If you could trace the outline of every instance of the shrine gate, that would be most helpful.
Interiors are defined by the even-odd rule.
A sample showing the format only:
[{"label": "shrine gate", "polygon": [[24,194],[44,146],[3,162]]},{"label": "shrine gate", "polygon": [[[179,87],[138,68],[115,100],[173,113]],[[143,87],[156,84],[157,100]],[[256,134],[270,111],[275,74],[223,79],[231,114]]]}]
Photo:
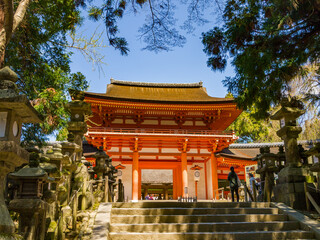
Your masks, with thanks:
[{"label": "shrine gate", "polygon": [[[87,119],[88,129],[86,136],[88,143],[95,147],[103,146],[104,151],[112,158],[114,166],[122,166],[122,179],[125,189],[126,196],[134,201],[141,199],[141,169],[171,169],[173,173],[173,198],[176,199],[180,196],[193,196],[197,195],[199,199],[212,199],[214,195],[214,190],[219,188],[219,180],[224,182],[228,175],[230,166],[234,166],[240,178],[244,180],[244,166],[253,165],[251,161],[240,159],[233,159],[216,154],[227,147],[236,140],[234,133],[224,130],[238,117],[241,112],[232,98],[216,98],[208,95],[202,83],[182,84],[144,83],[122,81],[110,79],[112,84],[108,84],[106,94],[85,92],[85,101],[91,104],[93,115]],[[195,164],[200,168],[200,178],[197,187],[197,192],[195,194],[194,169]]]}]

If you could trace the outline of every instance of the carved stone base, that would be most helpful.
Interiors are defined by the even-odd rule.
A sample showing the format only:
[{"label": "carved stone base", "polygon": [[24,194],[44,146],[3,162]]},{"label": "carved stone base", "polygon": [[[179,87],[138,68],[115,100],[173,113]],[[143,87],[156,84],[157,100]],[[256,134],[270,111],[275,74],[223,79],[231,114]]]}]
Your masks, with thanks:
[{"label": "carved stone base", "polygon": [[300,167],[285,167],[279,172],[278,176],[278,180],[277,182],[281,184],[284,183],[289,183],[306,182],[305,177],[308,176],[308,169]]},{"label": "carved stone base", "polygon": [[20,213],[19,226],[19,234],[21,234],[25,240],[31,240],[36,239],[43,240],[45,237],[46,211],[48,207],[47,203],[39,199],[13,199],[9,205],[9,209],[14,211]]},{"label": "carved stone base", "polygon": [[276,202],[282,202],[291,207],[295,209],[302,209],[300,210],[306,209],[305,195],[304,190],[304,183],[308,174],[308,169],[299,167],[285,167],[279,172],[278,177],[277,184],[274,189],[275,198]]},{"label": "carved stone base", "polygon": [[282,202],[291,207],[295,209],[299,209],[302,210],[306,209],[306,205],[304,189],[304,184],[303,182],[301,183],[289,183],[277,184],[274,189],[275,198],[276,202]]}]

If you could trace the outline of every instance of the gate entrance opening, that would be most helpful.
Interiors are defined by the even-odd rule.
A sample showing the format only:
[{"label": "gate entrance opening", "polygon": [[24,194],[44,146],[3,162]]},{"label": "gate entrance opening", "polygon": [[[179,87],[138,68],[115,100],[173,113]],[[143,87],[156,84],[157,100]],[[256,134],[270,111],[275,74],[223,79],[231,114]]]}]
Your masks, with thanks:
[{"label": "gate entrance opening", "polygon": [[169,169],[142,169],[141,172],[141,199],[144,200],[169,200],[173,199],[173,170]]}]

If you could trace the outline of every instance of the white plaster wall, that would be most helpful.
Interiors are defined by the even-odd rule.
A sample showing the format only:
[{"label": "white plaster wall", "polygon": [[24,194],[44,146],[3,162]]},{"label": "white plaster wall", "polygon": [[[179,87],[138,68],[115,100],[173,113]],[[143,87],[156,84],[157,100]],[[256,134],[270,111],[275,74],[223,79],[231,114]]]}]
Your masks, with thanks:
[{"label": "white plaster wall", "polygon": [[207,166],[207,179],[208,177],[207,181],[208,195],[208,199],[212,199],[213,194],[212,189],[212,177],[211,168],[211,164],[210,160],[206,162]]},{"label": "white plaster wall", "polygon": [[131,164],[129,165],[126,164],[124,165],[126,168],[122,170],[122,181],[124,186],[125,200],[127,199],[130,200],[132,199],[132,166]]},{"label": "white plaster wall", "polygon": [[[200,171],[200,180],[198,183],[198,199],[201,200],[202,200],[206,198],[205,180],[204,164],[202,163],[198,163],[195,165],[197,165],[203,168]],[[191,170],[191,169],[195,164],[192,165],[188,165],[187,169],[188,169],[188,192],[190,197],[194,197],[196,195],[195,192],[195,187],[194,174],[194,170]]]},{"label": "white plaster wall", "polygon": [[194,197],[195,195],[195,188],[194,177],[193,173],[194,175],[194,170],[191,170],[192,165],[188,165],[187,167],[188,177],[188,193],[189,197]]},{"label": "white plaster wall", "polygon": [[198,165],[202,167],[202,169],[200,171],[200,181],[198,183],[198,199],[206,199],[206,191],[205,182],[205,178],[204,163],[199,163]]}]

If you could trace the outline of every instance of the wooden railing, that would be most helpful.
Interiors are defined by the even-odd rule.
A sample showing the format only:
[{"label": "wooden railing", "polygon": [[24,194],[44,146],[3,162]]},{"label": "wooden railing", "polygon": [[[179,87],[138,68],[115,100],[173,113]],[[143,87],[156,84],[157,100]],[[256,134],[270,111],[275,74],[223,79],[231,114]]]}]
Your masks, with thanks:
[{"label": "wooden railing", "polygon": [[112,133],[136,133],[157,134],[183,134],[202,135],[233,135],[233,132],[231,131],[208,130],[201,130],[171,129],[159,129],[139,128],[112,128],[94,127],[90,127],[88,132],[93,134],[96,133],[107,133],[105,132]]},{"label": "wooden railing", "polygon": [[219,200],[223,200],[225,199],[224,196],[224,187],[220,187],[222,188],[215,189],[214,192],[214,200],[221,199]]},{"label": "wooden railing", "polygon": [[[311,188],[308,186],[307,185],[306,181],[304,184],[305,195],[306,201],[307,210],[310,211],[310,201],[311,203],[318,213],[320,214],[320,208],[319,206],[314,199],[310,193],[309,194],[308,188]],[[318,189],[314,188],[314,190],[319,191]]]}]

